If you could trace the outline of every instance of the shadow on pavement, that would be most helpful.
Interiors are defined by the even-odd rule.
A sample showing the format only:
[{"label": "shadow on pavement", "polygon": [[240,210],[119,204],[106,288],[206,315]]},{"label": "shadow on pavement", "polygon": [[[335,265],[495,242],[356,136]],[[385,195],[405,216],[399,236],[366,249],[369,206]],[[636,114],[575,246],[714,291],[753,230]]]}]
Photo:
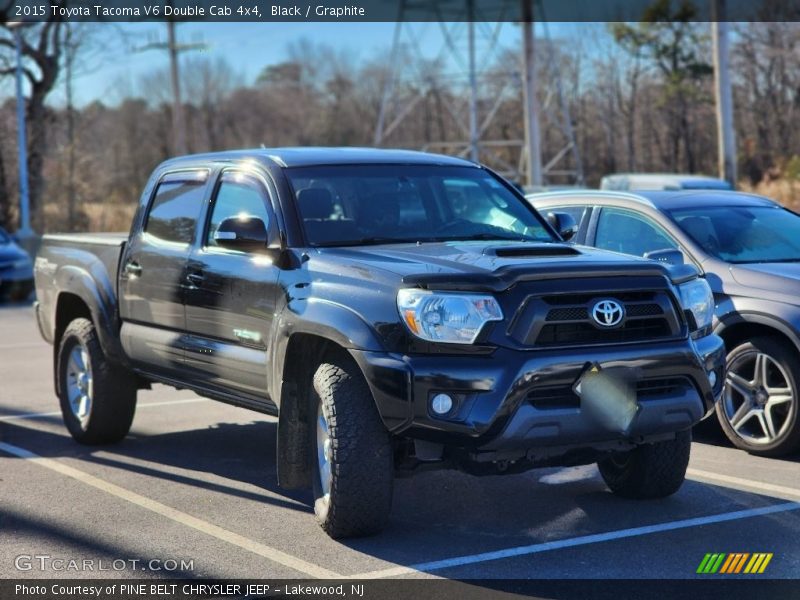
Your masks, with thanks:
[{"label": "shadow on pavement", "polygon": [[[566,477],[542,478],[554,469],[535,470],[520,475],[475,477],[452,471],[423,472],[413,477],[396,480],[392,517],[387,531],[376,537],[336,542],[319,533],[314,542],[316,557],[305,557],[335,571],[341,546],[398,565],[412,565],[434,560],[603,532],[704,516],[779,503],[779,499],[688,480],[679,493],[665,499],[644,502],[617,498],[607,491],[594,466],[573,468]],[[309,493],[283,490],[277,486],[275,471],[275,422],[225,423],[199,429],[144,436],[133,435],[115,446],[91,447],[77,445],[67,436],[15,425],[9,421],[3,429],[2,441],[20,446],[42,456],[53,458],[75,458],[99,465],[263,503],[278,508],[311,513]],[[247,483],[271,492],[271,497],[220,482],[209,482],[190,476],[165,472],[160,465],[217,475],[224,479]],[[291,529],[286,529],[279,540],[269,542],[303,555]],[[262,513],[271,523],[280,523],[281,512]],[[125,458],[148,462],[152,466],[131,464]],[[309,513],[307,534],[316,527]]]},{"label": "shadow on pavement", "polygon": [[[34,539],[38,541],[24,557],[20,563],[23,569],[29,564],[33,567],[29,570],[14,570],[16,566],[6,565],[4,571],[7,577],[13,572],[19,579],[34,576],[40,577],[45,574],[39,569],[40,559],[27,557],[45,556],[48,558],[64,558],[64,554],[50,556],[50,551],[37,550],[45,547],[46,540],[58,540],[58,544],[68,546],[70,553],[67,558],[76,560],[79,568],[67,570],[67,565],[61,565],[62,570],[49,572],[49,577],[96,577],[94,568],[100,569],[100,565],[93,563],[90,569],[83,569],[83,562],[87,555],[101,559],[107,569],[111,569],[113,561],[122,559],[130,566],[132,560],[142,565],[150,564],[151,560],[161,561],[164,557],[148,556],[132,552],[129,548],[106,539],[102,540],[90,533],[79,532],[77,528],[69,527],[27,515],[5,506],[0,510],[0,531],[13,534],[16,539]],[[189,578],[202,576],[191,571],[185,571],[178,568],[161,575],[177,578]],[[142,570],[110,571],[115,578],[122,575],[142,577]],[[156,571],[145,571],[144,575],[159,576]],[[82,555],[77,552],[86,553]]]}]

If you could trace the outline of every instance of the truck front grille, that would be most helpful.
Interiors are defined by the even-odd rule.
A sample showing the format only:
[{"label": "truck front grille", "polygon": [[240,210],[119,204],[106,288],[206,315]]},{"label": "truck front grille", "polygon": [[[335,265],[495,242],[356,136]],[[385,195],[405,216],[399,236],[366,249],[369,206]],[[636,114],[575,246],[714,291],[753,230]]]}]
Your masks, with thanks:
[{"label": "truck front grille", "polygon": [[[523,344],[544,347],[641,342],[676,337],[681,333],[682,325],[670,295],[665,290],[650,291],[605,291],[588,294],[555,294],[529,297],[509,333]],[[596,302],[603,299],[614,299],[624,307],[625,317],[620,325],[612,328],[599,325],[592,317],[591,311]]]},{"label": "truck front grille", "polygon": [[554,325],[547,325],[543,327],[536,341],[537,345],[564,345],[602,343],[616,343],[633,342],[655,338],[669,337],[670,331],[668,324],[664,318],[655,318],[630,321],[618,329],[599,330],[593,325],[589,323],[566,323]]}]

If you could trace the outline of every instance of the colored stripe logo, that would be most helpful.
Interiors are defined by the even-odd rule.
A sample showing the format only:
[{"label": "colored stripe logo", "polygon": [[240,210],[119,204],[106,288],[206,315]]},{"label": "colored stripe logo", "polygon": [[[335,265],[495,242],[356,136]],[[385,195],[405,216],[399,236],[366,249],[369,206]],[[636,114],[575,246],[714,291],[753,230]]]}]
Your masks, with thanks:
[{"label": "colored stripe logo", "polygon": [[707,553],[696,570],[697,574],[763,574],[767,566],[773,557],[773,553]]}]

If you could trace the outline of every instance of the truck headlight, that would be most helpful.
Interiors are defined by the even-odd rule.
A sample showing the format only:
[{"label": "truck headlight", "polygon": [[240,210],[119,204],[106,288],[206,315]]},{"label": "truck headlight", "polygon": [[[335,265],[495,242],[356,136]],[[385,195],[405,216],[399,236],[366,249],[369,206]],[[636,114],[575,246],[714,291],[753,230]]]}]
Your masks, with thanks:
[{"label": "truck headlight", "polygon": [[696,327],[693,331],[702,332],[707,332],[711,328],[714,311],[714,297],[709,285],[705,279],[699,278],[678,286],[682,307],[693,315]]},{"label": "truck headlight", "polygon": [[400,289],[397,296],[397,305],[402,320],[414,335],[426,341],[466,344],[474,343],[484,325],[491,321],[501,321],[503,317],[502,310],[493,296],[487,295],[434,292],[418,289]]}]

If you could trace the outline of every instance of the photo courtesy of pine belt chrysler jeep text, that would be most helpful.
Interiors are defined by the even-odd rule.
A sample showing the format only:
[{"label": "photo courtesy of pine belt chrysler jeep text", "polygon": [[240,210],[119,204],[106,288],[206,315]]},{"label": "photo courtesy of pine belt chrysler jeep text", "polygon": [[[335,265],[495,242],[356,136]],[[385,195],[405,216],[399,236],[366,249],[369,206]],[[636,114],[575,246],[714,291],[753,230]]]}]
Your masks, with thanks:
[{"label": "photo courtesy of pine belt chrysler jeep text", "polygon": [[394,474],[424,467],[456,467],[475,474],[516,473],[533,467],[597,463],[610,490],[628,498],[656,498],[672,494],[682,485],[689,457],[692,426],[712,411],[724,369],[723,341],[710,332],[713,302],[708,285],[691,265],[674,266],[563,243],[575,228],[568,215],[555,215],[551,226],[509,184],[486,168],[457,158],[406,151],[363,149],[290,148],[241,151],[183,157],[160,164],[146,184],[129,234],[46,235],[35,265],[38,322],[44,338],[54,345],[55,384],[67,428],[77,441],[88,444],[118,442],[129,432],[139,390],[157,382],[192,390],[203,396],[277,416],[277,471],[282,487],[312,489],[317,520],[332,538],[378,532],[389,520]]}]

